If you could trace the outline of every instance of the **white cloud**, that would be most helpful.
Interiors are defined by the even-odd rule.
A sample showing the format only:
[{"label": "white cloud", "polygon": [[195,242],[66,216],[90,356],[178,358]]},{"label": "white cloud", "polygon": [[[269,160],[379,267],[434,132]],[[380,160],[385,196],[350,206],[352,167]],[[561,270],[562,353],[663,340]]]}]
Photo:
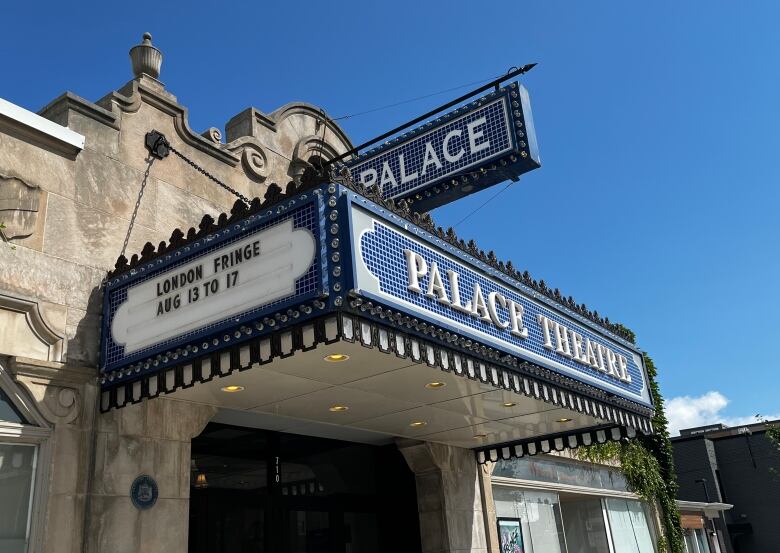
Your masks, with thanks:
[{"label": "white cloud", "polygon": [[[722,423],[730,427],[743,425],[758,422],[754,414],[745,416],[729,417],[721,415],[721,411],[729,404],[730,400],[718,391],[710,391],[698,397],[686,396],[675,397],[665,401],[665,410],[669,423],[670,436],[678,436],[680,429],[684,429],[718,423]],[[762,414],[762,418],[770,420],[780,419],[780,414]]]}]

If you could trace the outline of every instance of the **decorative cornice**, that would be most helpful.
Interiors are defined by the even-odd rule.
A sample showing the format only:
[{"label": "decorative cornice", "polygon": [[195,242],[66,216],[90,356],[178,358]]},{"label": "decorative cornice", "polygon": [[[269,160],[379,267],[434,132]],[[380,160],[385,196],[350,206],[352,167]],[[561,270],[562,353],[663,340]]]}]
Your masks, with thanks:
[{"label": "decorative cornice", "polygon": [[61,113],[71,110],[114,129],[119,129],[118,116],[110,111],[75,94],[66,91],[39,111],[38,114],[48,119],[55,121],[59,119]]},{"label": "decorative cornice", "polygon": [[65,347],[65,336],[61,334],[47,322],[44,316],[41,312],[41,307],[38,301],[17,296],[13,296],[0,293],[0,310],[5,310],[17,312],[23,314],[30,330],[36,338],[48,348],[48,361],[57,362],[62,362],[64,357]]},{"label": "decorative cornice", "polygon": [[227,142],[229,147],[235,141],[252,134],[256,124],[274,133],[279,132],[279,124],[292,115],[299,114],[304,114],[313,118],[320,119],[327,125],[327,129],[339,139],[348,151],[352,147],[352,143],[338,124],[321,109],[313,105],[303,102],[291,102],[280,107],[269,114],[262,112],[254,107],[250,107],[232,117],[225,125]]}]

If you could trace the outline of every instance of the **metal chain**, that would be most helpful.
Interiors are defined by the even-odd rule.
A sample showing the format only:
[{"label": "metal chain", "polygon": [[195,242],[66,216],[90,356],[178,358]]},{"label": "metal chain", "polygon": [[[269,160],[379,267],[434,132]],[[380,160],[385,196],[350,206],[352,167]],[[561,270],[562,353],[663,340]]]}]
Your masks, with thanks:
[{"label": "metal chain", "polygon": [[139,193],[134,208],[120,255],[120,257],[125,255],[126,250],[129,240],[140,206],[152,165],[156,161],[154,157],[150,155],[148,158],[148,164],[144,174]]},{"label": "metal chain", "polygon": [[248,207],[251,203],[250,200],[236,190],[221,181],[191,160],[169,144],[168,149],[196,170],[223,188],[243,201]]}]

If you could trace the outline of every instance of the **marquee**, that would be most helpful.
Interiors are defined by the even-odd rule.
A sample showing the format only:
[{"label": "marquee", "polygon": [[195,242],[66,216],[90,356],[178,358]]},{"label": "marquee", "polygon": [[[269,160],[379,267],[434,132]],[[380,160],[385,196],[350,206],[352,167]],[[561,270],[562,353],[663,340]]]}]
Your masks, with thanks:
[{"label": "marquee", "polygon": [[350,204],[351,242],[354,252],[354,287],[357,294],[395,308],[401,313],[410,314],[477,342],[647,406],[650,402],[641,353],[629,344],[545,298],[431,234],[370,208],[356,195],[352,195]]},{"label": "marquee", "polygon": [[[642,353],[613,326],[532,282],[471,246],[432,227],[428,218],[366,191],[360,184],[345,180],[285,194],[270,194],[267,201],[254,200],[249,208],[238,202],[230,216],[223,214],[217,222],[206,216],[198,229],[174,233],[171,242],[155,250],[150,244],[126,266],[117,266],[104,287],[104,326],[101,347],[101,384],[105,392],[104,410],[264,363],[340,339],[353,340],[358,327],[362,344],[403,355],[449,370],[458,370],[498,387],[540,394],[538,398],[601,414],[617,423],[638,415],[644,430],[651,407]],[[378,330],[363,326],[370,319]]]}]

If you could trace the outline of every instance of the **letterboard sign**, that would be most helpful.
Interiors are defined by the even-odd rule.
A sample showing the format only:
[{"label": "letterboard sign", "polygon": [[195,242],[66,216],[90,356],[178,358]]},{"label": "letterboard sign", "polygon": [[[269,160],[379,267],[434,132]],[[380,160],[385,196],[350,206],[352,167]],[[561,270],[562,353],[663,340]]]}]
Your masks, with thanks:
[{"label": "letterboard sign", "polygon": [[312,197],[309,201],[297,204],[295,208],[278,213],[274,210],[249,217],[157,259],[123,277],[109,281],[105,291],[104,312],[104,329],[101,352],[102,370],[106,372],[128,365],[156,366],[169,358],[217,348],[224,342],[241,338],[241,327],[254,321],[270,310],[279,310],[287,303],[297,303],[322,294],[323,284],[318,245],[321,241],[321,221],[317,198]]},{"label": "letterboard sign", "polygon": [[357,293],[408,314],[517,357],[647,406],[651,406],[642,353],[628,343],[613,336],[596,325],[563,309],[540,295],[412,225],[391,221],[377,211],[353,203],[351,210],[351,230],[355,261],[353,277]]},{"label": "letterboard sign", "polygon": [[426,211],[505,180],[514,179],[526,172],[541,166],[527,90],[516,82],[505,87],[473,101],[355,158],[346,163],[354,179],[366,186],[378,186],[385,198],[410,200],[416,211]]}]

